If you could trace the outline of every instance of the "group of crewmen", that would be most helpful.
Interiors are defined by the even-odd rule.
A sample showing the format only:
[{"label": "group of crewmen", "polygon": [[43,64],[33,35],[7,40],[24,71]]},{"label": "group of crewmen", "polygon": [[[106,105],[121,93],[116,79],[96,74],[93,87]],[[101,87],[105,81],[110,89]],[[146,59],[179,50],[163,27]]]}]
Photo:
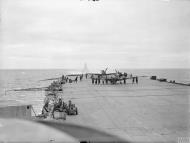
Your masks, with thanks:
[{"label": "group of crewmen", "polygon": [[68,77],[63,75],[61,78],[61,80],[54,81],[49,85],[45,91],[46,96],[44,100],[44,105],[42,109],[42,116],[46,118],[48,116],[54,118],[54,111],[65,112],[68,114],[70,113],[70,110],[75,108],[75,104],[72,104],[72,103],[70,99],[67,105],[66,101],[65,103],[63,99],[59,97],[58,93],[60,92],[58,91],[62,91],[62,84],[64,84],[68,82],[69,82],[69,78]]},{"label": "group of crewmen", "polygon": [[101,84],[102,81],[102,84],[108,84],[109,81],[111,84],[116,84],[117,81],[121,81],[119,82],[122,83],[122,80],[124,84],[126,84],[126,80],[127,78],[118,79],[116,78],[110,77],[112,78],[101,78],[101,76],[98,76],[98,78],[93,78],[95,77],[90,78],[92,79],[92,84]]},{"label": "group of crewmen", "polygon": [[134,77],[132,77],[132,82],[134,85],[135,81],[137,85],[138,83],[138,76]]},{"label": "group of crewmen", "polygon": [[44,115],[44,117],[51,116],[49,117],[53,117],[53,114],[57,107],[58,108],[59,107],[62,111],[64,111],[62,110],[66,108],[66,103],[64,103],[60,97],[59,100],[56,96],[56,94],[50,94],[52,95],[47,95],[44,100],[44,105],[42,109],[42,115]]},{"label": "group of crewmen", "polygon": [[[67,105],[66,102],[64,102],[62,98],[59,98],[58,93],[60,91],[62,91],[62,84],[70,83],[75,82],[77,83],[80,79],[81,82],[84,76],[85,76],[87,80],[89,74],[84,74],[86,75],[80,74],[78,75],[72,75],[70,76],[74,76],[74,80],[73,80],[67,76],[62,75],[61,79],[56,81],[53,81],[50,85],[46,90],[46,96],[44,100],[44,105],[42,111],[42,115],[46,116],[44,117],[51,116],[53,117],[53,113],[55,110],[59,110],[61,112],[65,111],[68,115],[71,108],[73,109],[76,109],[74,104],[71,103],[71,101],[70,99]],[[132,83],[134,84],[134,83],[138,84],[138,76],[134,76],[131,74],[123,73],[118,72],[117,74],[110,75],[112,76],[108,78],[107,74],[101,75],[92,74],[91,76],[92,84],[101,84],[102,81],[102,84],[108,84],[108,82],[112,84],[116,84],[119,80],[120,84],[122,84],[122,80],[125,85],[127,79],[132,79]],[[77,109],[76,114],[78,114],[78,110]]]},{"label": "group of crewmen", "polygon": [[[70,77],[69,79],[69,74],[68,76],[64,76],[63,74],[62,78],[62,82],[63,81],[67,82],[65,83],[70,82],[68,83],[76,82],[77,84],[78,81],[82,81],[82,80],[84,76],[83,74],[78,74],[80,75],[71,75],[71,76],[75,77],[73,81]],[[86,79],[88,76],[86,73],[85,75]]]},{"label": "group of crewmen", "polygon": [[[56,95],[52,95],[55,97],[48,97],[47,95],[44,101],[44,105],[42,109],[42,114],[45,119],[48,115],[50,118],[54,118],[54,112],[56,111],[60,112],[64,112],[67,113],[68,116],[70,114],[70,110],[76,109],[75,108],[75,104],[72,104],[71,100],[68,101],[68,104],[65,102],[64,101],[62,98],[57,98]],[[77,115],[78,113],[78,109],[76,114]]]},{"label": "group of crewmen", "polygon": [[111,77],[107,77],[110,76],[105,74],[106,75],[101,74],[103,75],[95,75],[95,74],[91,76],[92,84],[102,84],[100,83],[104,84],[108,84],[109,81],[111,84],[115,84],[119,81],[120,84],[122,84],[122,80],[124,84],[126,84],[126,80],[128,79],[132,79],[132,83],[134,84],[134,83],[138,84],[138,76],[133,76],[131,73],[130,75],[126,73],[123,73],[123,74],[120,72],[118,72],[117,75],[114,75],[114,73]]}]

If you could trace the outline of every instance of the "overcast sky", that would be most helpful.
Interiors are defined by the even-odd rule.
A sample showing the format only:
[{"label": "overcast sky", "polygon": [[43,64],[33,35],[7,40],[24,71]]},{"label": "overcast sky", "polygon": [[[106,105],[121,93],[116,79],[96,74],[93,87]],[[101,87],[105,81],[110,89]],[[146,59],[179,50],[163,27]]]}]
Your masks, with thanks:
[{"label": "overcast sky", "polygon": [[0,68],[77,68],[82,68],[86,62],[89,68],[105,68],[103,67],[117,68],[190,68],[190,0],[100,0],[96,2],[85,0],[0,0],[1,16],[0,30],[1,34],[0,57]]}]

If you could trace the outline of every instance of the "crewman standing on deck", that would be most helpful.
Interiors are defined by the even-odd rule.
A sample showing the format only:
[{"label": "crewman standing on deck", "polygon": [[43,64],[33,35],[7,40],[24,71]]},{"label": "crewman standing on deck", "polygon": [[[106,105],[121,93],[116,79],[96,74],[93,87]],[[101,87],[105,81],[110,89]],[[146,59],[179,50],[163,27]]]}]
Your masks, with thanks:
[{"label": "crewman standing on deck", "polygon": [[97,77],[95,80],[95,84],[97,84]]},{"label": "crewman standing on deck", "polygon": [[108,80],[106,76],[105,82],[106,80],[106,84],[108,84]]},{"label": "crewman standing on deck", "polygon": [[132,82],[134,85],[135,78],[136,77],[132,77]]},{"label": "crewman standing on deck", "polygon": [[68,82],[68,77],[66,77],[66,82]]},{"label": "crewman standing on deck", "polygon": [[98,84],[100,84],[100,76],[98,76]]},{"label": "crewman standing on deck", "polygon": [[71,100],[69,100],[68,107],[70,108],[72,104]]},{"label": "crewman standing on deck", "polygon": [[65,78],[63,74],[62,76],[62,80],[66,79]]},{"label": "crewman standing on deck", "polygon": [[94,76],[92,74],[91,78],[92,80],[92,84],[94,84]]},{"label": "crewman standing on deck", "polygon": [[75,80],[76,84],[78,80],[78,76],[76,76]]},{"label": "crewman standing on deck", "polygon": [[122,79],[124,80],[124,84],[126,84],[126,78]]},{"label": "crewman standing on deck", "polygon": [[124,72],[124,76],[127,77],[127,73]]},{"label": "crewman standing on deck", "polygon": [[136,82],[138,85],[138,76],[136,76]]}]

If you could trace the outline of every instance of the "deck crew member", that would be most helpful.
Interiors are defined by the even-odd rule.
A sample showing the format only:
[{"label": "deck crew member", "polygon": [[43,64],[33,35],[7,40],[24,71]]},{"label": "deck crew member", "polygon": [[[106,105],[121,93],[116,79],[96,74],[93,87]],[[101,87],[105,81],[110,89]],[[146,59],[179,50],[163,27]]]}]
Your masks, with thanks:
[{"label": "deck crew member", "polygon": [[97,84],[97,77],[95,80],[95,84]]},{"label": "deck crew member", "polygon": [[66,84],[68,81],[68,77],[66,77]]},{"label": "deck crew member", "polygon": [[106,76],[105,82],[106,80],[106,84],[108,84],[108,80]]},{"label": "deck crew member", "polygon": [[75,80],[76,84],[78,80],[78,76],[76,76]]},{"label": "deck crew member", "polygon": [[92,74],[91,78],[92,80],[92,84],[94,84],[94,76]]},{"label": "deck crew member", "polygon": [[98,76],[98,84],[100,84],[100,76]]},{"label": "deck crew member", "polygon": [[136,82],[138,85],[138,76],[136,76]]},{"label": "deck crew member", "polygon": [[126,78],[123,78],[124,82],[125,85],[126,83]]},{"label": "deck crew member", "polygon": [[49,115],[50,118],[53,118],[54,114],[53,116],[54,109],[55,99],[51,98],[53,99],[50,99],[48,107]]},{"label": "deck crew member", "polygon": [[124,72],[124,76],[127,77],[127,73]]},{"label": "deck crew member", "polygon": [[70,108],[72,104],[71,100],[69,100],[68,108],[69,107]]},{"label": "deck crew member", "polygon": [[92,77],[92,84],[94,84],[94,77]]},{"label": "deck crew member", "polygon": [[132,82],[134,85],[135,78],[136,77],[132,77]]}]

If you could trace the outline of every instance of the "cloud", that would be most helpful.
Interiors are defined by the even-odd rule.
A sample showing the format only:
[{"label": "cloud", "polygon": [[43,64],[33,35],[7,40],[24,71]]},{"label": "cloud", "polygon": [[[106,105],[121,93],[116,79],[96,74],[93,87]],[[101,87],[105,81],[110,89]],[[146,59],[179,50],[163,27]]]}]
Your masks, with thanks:
[{"label": "cloud", "polygon": [[[189,52],[190,24],[190,18],[189,1],[184,1],[172,0],[166,4],[162,1],[150,0],[129,0],[125,1],[121,0],[116,1],[114,0],[107,1],[103,0],[96,3],[92,3],[87,1],[69,0],[32,0],[34,1],[26,0],[2,0],[2,24],[1,22],[3,47],[1,50],[1,57],[3,57],[3,68],[20,67],[27,67],[28,63],[34,68],[39,67],[45,62],[47,67],[57,68],[62,66],[67,67],[75,67],[88,61],[95,67],[106,65],[115,65],[124,68],[127,64],[127,67],[187,67],[187,53]],[[11,65],[9,65],[11,57],[15,57]],[[164,61],[160,55],[165,55]],[[36,64],[32,64],[35,63],[37,58],[39,62]],[[18,61],[22,63],[18,65]]]}]

